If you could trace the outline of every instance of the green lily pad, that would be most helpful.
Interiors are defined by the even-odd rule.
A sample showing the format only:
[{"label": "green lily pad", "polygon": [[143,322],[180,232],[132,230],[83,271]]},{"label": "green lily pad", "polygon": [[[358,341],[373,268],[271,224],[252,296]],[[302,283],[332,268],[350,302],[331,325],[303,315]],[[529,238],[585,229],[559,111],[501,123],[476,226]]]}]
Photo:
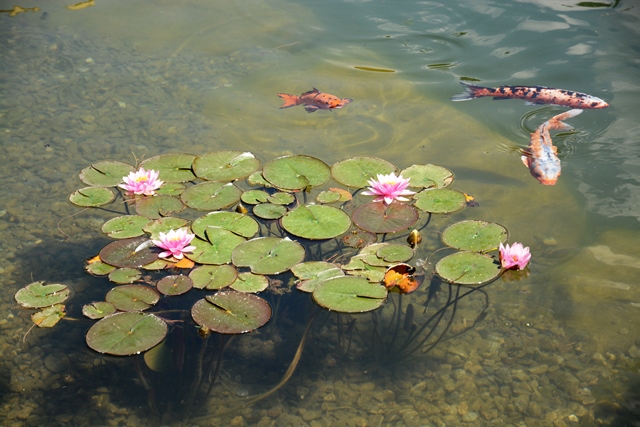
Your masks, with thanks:
[{"label": "green lily pad", "polygon": [[411,227],[417,222],[419,215],[415,208],[410,205],[398,202],[394,202],[388,205],[381,202],[372,202],[359,206],[352,214],[352,220],[356,225],[364,230],[376,233],[390,233],[405,230]]},{"label": "green lily pad", "polygon": [[114,161],[104,161],[95,163],[90,166],[85,168],[80,172],[79,177],[85,184],[96,187],[114,187],[123,182],[123,177],[128,176],[130,172],[135,172],[135,167],[126,163]]},{"label": "green lily pad", "polygon": [[126,312],[113,314],[102,319],[93,325],[86,334],[86,341],[88,346],[97,352],[120,356],[138,354],[155,346],[166,336],[168,328],[166,323],[161,319],[153,314],[137,312]]},{"label": "green lily pad", "polygon": [[259,225],[254,219],[246,215],[235,212],[219,211],[221,212],[213,212],[203,216],[195,220],[192,225],[192,229],[195,234],[202,239],[206,239],[206,231],[208,227],[220,227],[240,236],[247,238],[253,237],[259,230]]},{"label": "green lily pad", "polygon": [[69,200],[72,203],[77,206],[84,207],[98,207],[110,203],[115,199],[115,195],[109,188],[99,187],[86,187],[75,191],[75,192],[70,195]]},{"label": "green lily pad", "polygon": [[345,274],[341,268],[334,264],[322,261],[311,261],[309,262],[301,263],[291,268],[292,272],[299,280],[296,286],[298,290],[306,292],[313,292],[317,285],[329,279],[336,277],[344,276]]},{"label": "green lily pad", "polygon": [[250,190],[244,192],[241,197],[242,202],[251,205],[255,205],[267,202],[269,195],[266,191],[262,190]]},{"label": "green lily pad", "polygon": [[468,252],[459,252],[446,256],[436,263],[435,269],[437,273],[446,280],[453,283],[468,285],[477,285],[488,282],[498,276],[501,271],[500,265],[493,259],[489,256],[475,252]]},{"label": "green lily pad", "polygon": [[142,269],[152,271],[158,270],[162,270],[167,268],[171,268],[171,267],[173,263],[164,259],[160,258],[159,258],[154,261],[150,263],[144,265],[140,267]]},{"label": "green lily pad", "polygon": [[114,305],[104,301],[96,302],[84,305],[82,309],[82,314],[91,319],[100,319],[115,313],[116,309]]},{"label": "green lily pad", "polygon": [[269,285],[269,281],[267,277],[263,275],[254,274],[249,272],[243,272],[238,275],[237,280],[235,280],[231,286],[231,288],[239,292],[256,293],[264,291]]},{"label": "green lily pad", "polygon": [[380,307],[386,299],[388,293],[385,287],[379,284],[374,284],[361,277],[353,277],[345,276],[330,279],[319,284],[313,292],[313,298],[321,306],[333,311],[351,313],[360,313],[374,310]]},{"label": "green lily pad", "polygon": [[116,267],[105,263],[101,261],[95,261],[85,266],[85,270],[90,274],[97,276],[103,276],[107,275],[116,269]]},{"label": "green lily pad", "polygon": [[293,235],[313,240],[326,239],[332,238],[340,235],[348,231],[351,226],[351,220],[345,212],[335,207],[320,205],[301,205],[286,214],[281,220],[283,228]]},{"label": "green lily pad", "polygon": [[295,196],[290,193],[282,192],[278,192],[274,194],[270,196],[269,195],[268,202],[269,202],[276,205],[288,205],[292,203],[296,200]]},{"label": "green lily pad", "polygon": [[230,291],[221,291],[196,302],[191,309],[191,313],[194,320],[198,325],[206,327],[214,332],[226,334],[239,334],[252,331],[262,326],[270,319],[272,311],[270,305],[263,299],[253,294],[228,290]]},{"label": "green lily pad", "polygon": [[463,193],[455,190],[445,188],[443,189],[432,189],[424,190],[413,196],[415,200],[415,207],[426,212],[448,214],[463,209],[467,203]]},{"label": "green lily pad", "polygon": [[247,179],[247,183],[252,186],[259,186],[267,188],[271,188],[273,186],[266,180],[265,180],[261,172],[261,170],[250,175]]},{"label": "green lily pad", "polygon": [[118,239],[136,237],[144,234],[143,228],[151,222],[150,219],[142,216],[134,215],[126,215],[110,219],[102,225],[102,232],[106,234],[111,238]]},{"label": "green lily pad", "polygon": [[159,292],[165,295],[170,296],[180,295],[185,293],[189,291],[193,286],[193,282],[188,276],[182,275],[171,275],[163,278],[157,282],[156,287]]},{"label": "green lily pad", "polygon": [[109,280],[114,283],[119,284],[129,284],[134,282],[140,279],[142,275],[141,271],[135,268],[119,268],[109,273]]},{"label": "green lily pad", "polygon": [[388,244],[376,251],[376,255],[384,260],[389,263],[397,263],[407,261],[413,257],[414,253],[413,249],[406,245],[392,244]]},{"label": "green lily pad", "polygon": [[191,187],[182,193],[181,198],[186,205],[194,209],[203,210],[217,210],[231,206],[239,201],[243,191],[231,183],[213,182],[204,182]]},{"label": "green lily pad", "polygon": [[40,311],[32,314],[31,317],[32,322],[39,327],[44,327],[49,328],[55,326],[66,314],[65,306],[62,304],[55,304],[55,305],[44,308]]},{"label": "green lily pad", "polygon": [[406,179],[410,179],[410,187],[433,188],[443,188],[451,184],[454,179],[454,173],[443,167],[431,164],[427,164],[425,165],[413,165],[401,172],[401,175]]},{"label": "green lily pad", "polygon": [[395,173],[397,170],[396,166],[385,160],[373,157],[368,157],[355,157],[334,164],[331,168],[331,173],[334,179],[338,182],[349,187],[363,188],[367,186],[369,180],[376,179],[378,174],[384,174]]},{"label": "green lily pad", "polygon": [[461,250],[479,252],[484,252],[497,249],[501,243],[505,243],[508,238],[508,232],[504,227],[498,224],[479,220],[468,220],[453,224],[442,232],[442,240],[445,245]]},{"label": "green lily pad", "polygon": [[326,182],[330,176],[330,169],[328,165],[319,159],[303,155],[292,155],[278,158],[269,162],[264,166],[262,175],[268,181],[276,187],[288,190],[299,190],[311,186],[317,186]]},{"label": "green lily pad", "polygon": [[319,203],[325,204],[334,203],[342,200],[342,195],[339,193],[335,191],[323,191],[316,196],[316,201]]},{"label": "green lily pad", "polygon": [[166,154],[152,157],[142,162],[139,166],[147,170],[152,169],[159,172],[159,179],[163,180],[165,183],[178,182],[186,182],[195,179],[192,169],[192,164],[196,157],[193,155],[181,153],[176,153],[172,154]]},{"label": "green lily pad", "polygon": [[188,222],[187,220],[182,218],[176,217],[162,217],[149,222],[143,227],[143,231],[150,234],[152,236],[149,238],[157,240],[160,232],[166,233],[172,230],[176,230],[187,226]]},{"label": "green lily pad", "polygon": [[149,239],[145,237],[135,237],[137,238],[124,239],[113,242],[104,247],[99,254],[101,260],[106,263],[113,266],[123,268],[127,267],[132,268],[137,268],[149,263],[157,259],[157,252],[155,252],[148,247],[143,247],[136,252],[142,243],[147,242]]},{"label": "green lily pad", "polygon": [[29,284],[17,291],[15,295],[15,299],[23,308],[41,308],[64,302],[70,296],[70,291],[66,285],[62,284],[52,284],[46,285],[44,281],[37,281]]},{"label": "green lily pad", "polygon": [[206,231],[207,241],[199,238],[194,238],[190,244],[197,248],[192,252],[184,255],[196,263],[205,264],[211,264],[215,265],[228,264],[231,260],[232,253],[237,246],[246,241],[246,239],[220,227],[207,227]]},{"label": "green lily pad", "polygon": [[253,208],[253,214],[260,218],[269,220],[278,219],[285,215],[288,211],[286,207],[281,205],[276,205],[269,203],[263,203],[258,205]]},{"label": "green lily pad", "polygon": [[174,213],[182,211],[185,207],[183,203],[177,197],[157,195],[157,196],[143,198],[136,203],[136,212],[140,215],[150,219],[158,219],[169,216]]},{"label": "green lily pad", "polygon": [[198,267],[191,271],[189,275],[193,282],[193,287],[199,289],[215,290],[223,288],[232,284],[238,276],[238,273],[234,266],[230,265],[221,265],[217,266],[213,265],[206,265],[204,266]]},{"label": "green lily pad", "polygon": [[211,181],[230,182],[239,179],[247,177],[258,170],[262,164],[251,152],[229,151],[220,151],[205,154],[196,158],[193,163],[193,172],[200,178]]},{"label": "green lily pad", "polygon": [[171,196],[177,197],[181,195],[183,191],[187,188],[184,184],[180,183],[164,183],[161,188],[160,188],[154,192],[158,195],[162,195]]},{"label": "green lily pad", "polygon": [[112,289],[105,295],[105,301],[112,304],[120,311],[143,311],[153,306],[159,301],[160,297],[159,293],[154,289],[148,286],[142,285],[122,285]]},{"label": "green lily pad", "polygon": [[276,274],[281,273],[289,269],[303,260],[305,255],[305,250],[299,243],[288,239],[282,239],[274,237],[263,237],[253,239],[245,242],[237,246],[233,252],[232,257],[233,264],[238,267],[249,267],[254,274]]}]

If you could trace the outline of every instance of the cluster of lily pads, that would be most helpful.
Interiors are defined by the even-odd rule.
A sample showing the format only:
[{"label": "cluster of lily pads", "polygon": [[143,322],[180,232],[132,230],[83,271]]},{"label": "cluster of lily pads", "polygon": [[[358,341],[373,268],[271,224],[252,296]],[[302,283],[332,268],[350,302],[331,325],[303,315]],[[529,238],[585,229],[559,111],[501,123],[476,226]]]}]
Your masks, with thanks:
[{"label": "cluster of lily pads", "polygon": [[[101,231],[114,240],[86,264],[86,271],[95,276],[104,276],[115,285],[102,300],[84,305],[82,314],[97,321],[86,334],[87,344],[97,352],[115,355],[140,354],[158,345],[169,332],[165,313],[186,292],[200,292],[202,297],[189,307],[191,318],[200,329],[224,334],[240,334],[262,327],[272,316],[271,305],[259,294],[273,288],[274,278],[311,295],[316,304],[330,311],[356,313],[375,310],[385,303],[390,292],[412,293],[420,283],[414,258],[420,241],[419,224],[424,225],[431,214],[447,214],[464,209],[469,196],[448,187],[455,181],[451,170],[431,164],[413,165],[399,172],[395,165],[376,157],[355,157],[329,165],[319,159],[303,155],[282,156],[264,164],[252,154],[235,151],[217,151],[197,156],[184,153],[155,156],[135,165],[114,161],[97,162],[82,170],[78,176],[87,186],[72,193],[68,200],[79,207],[120,209],[123,214],[105,222]],[[441,232],[442,243],[453,252],[437,261],[434,272],[450,283],[476,286],[493,280],[504,270],[492,254],[507,241],[507,229],[496,223],[468,220],[454,223]],[[36,326],[51,327],[64,317],[69,290],[66,285],[36,281],[19,290],[14,298],[25,308],[42,309],[31,316]],[[381,178],[393,176],[406,183],[387,190],[394,195],[389,198]]]}]

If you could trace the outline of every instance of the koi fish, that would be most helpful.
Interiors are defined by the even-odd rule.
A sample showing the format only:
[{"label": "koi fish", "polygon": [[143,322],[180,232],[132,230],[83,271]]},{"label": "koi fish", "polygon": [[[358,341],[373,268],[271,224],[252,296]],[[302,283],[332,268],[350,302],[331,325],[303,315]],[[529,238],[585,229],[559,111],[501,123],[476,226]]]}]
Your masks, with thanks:
[{"label": "koi fish", "polygon": [[531,175],[544,185],[554,185],[557,181],[561,173],[561,163],[557,155],[557,149],[553,144],[548,130],[570,130],[571,126],[561,121],[576,116],[584,111],[580,109],[573,109],[553,117],[539,126],[535,132],[531,134],[530,141],[527,150],[523,150],[521,159],[525,166],[529,168]]},{"label": "koi fish", "polygon": [[339,98],[333,95],[321,92],[314,88],[312,90],[304,93],[299,96],[292,95],[284,93],[278,93],[278,96],[284,99],[284,102],[280,108],[286,108],[298,105],[304,105],[307,112],[312,113],[319,109],[325,109],[330,110],[336,108],[341,108],[353,100],[349,98]]},{"label": "koi fish", "polygon": [[601,109],[610,106],[606,102],[599,98],[583,93],[561,89],[550,88],[541,86],[501,86],[496,88],[492,88],[473,85],[463,81],[459,81],[465,88],[464,92],[452,97],[450,101],[464,101],[487,96],[492,96],[494,100],[507,99],[522,99],[532,104],[551,104],[581,109]]}]

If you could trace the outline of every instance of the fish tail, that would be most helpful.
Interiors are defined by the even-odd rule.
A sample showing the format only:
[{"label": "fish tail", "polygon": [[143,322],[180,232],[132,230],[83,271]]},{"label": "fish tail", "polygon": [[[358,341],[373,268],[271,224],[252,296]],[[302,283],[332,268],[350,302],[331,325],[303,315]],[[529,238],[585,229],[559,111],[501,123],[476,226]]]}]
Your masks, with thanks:
[{"label": "fish tail", "polygon": [[451,97],[451,101],[464,101],[474,99],[478,97],[477,92],[485,88],[478,86],[462,81],[458,82],[464,87],[464,91],[462,93],[455,95]]},{"label": "fish tail", "polygon": [[557,115],[550,119],[549,122],[551,124],[551,128],[557,130],[569,130],[574,127],[562,121],[576,116],[582,113],[584,111],[581,109],[573,109],[566,112]]},{"label": "fish tail", "polygon": [[284,93],[278,93],[277,95],[283,99],[284,101],[280,108],[286,108],[298,105],[300,104],[301,98],[297,96]]}]

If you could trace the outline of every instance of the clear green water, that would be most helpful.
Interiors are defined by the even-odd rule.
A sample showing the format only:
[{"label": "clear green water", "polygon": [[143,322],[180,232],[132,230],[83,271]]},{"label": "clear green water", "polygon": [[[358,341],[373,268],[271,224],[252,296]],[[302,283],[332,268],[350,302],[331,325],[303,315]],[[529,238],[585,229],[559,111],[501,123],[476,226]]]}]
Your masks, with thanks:
[{"label": "clear green water", "polygon": [[[201,425],[315,425],[573,425],[629,425],[638,411],[638,340],[640,336],[640,226],[640,151],[638,144],[639,10],[630,0],[615,4],[544,1],[479,1],[431,2],[389,1],[265,2],[254,1],[132,2],[96,0],[96,6],[68,11],[60,0],[40,5],[41,11],[0,15],[0,142],[2,187],[0,191],[1,268],[0,417],[4,425],[161,425],[147,408],[146,395],[129,360],[98,357],[83,346],[87,324],[70,322],[51,331],[35,330],[22,342],[31,320],[13,302],[14,291],[32,280],[60,280],[71,286],[78,301],[102,298],[104,287],[83,273],[82,262],[105,244],[98,227],[113,214],[92,211],[65,219],[78,211],[65,200],[80,184],[76,172],[92,162],[108,159],[134,162],[138,158],[179,151],[196,154],[225,149],[250,150],[265,161],[289,152],[317,156],[330,163],[357,155],[375,155],[403,167],[416,163],[437,163],[456,172],[456,187],[476,196],[481,205],[456,216],[498,221],[511,231],[510,240],[524,242],[533,252],[530,278],[516,282],[496,282],[487,289],[492,308],[477,330],[445,342],[427,359],[391,371],[353,359],[341,366],[325,353],[309,351],[297,374],[278,394],[246,410]],[[587,92],[611,103],[609,109],[588,111],[570,120],[576,132],[555,137],[564,171],[556,187],[541,186],[521,164],[517,148],[526,148],[529,132],[564,108],[486,99],[451,104],[450,97],[460,91],[459,77],[472,77],[491,87],[503,84],[543,85]],[[238,402],[246,393],[257,394],[278,382],[298,342],[278,342],[284,361],[260,356],[252,348],[274,344],[249,336],[239,342],[236,356],[247,363],[230,363],[216,402]],[[276,92],[301,93],[313,87],[355,101],[342,110],[308,114],[300,107],[282,110]],[[0,0],[1,10],[11,10],[15,4]],[[437,239],[437,222],[428,237]]]}]

